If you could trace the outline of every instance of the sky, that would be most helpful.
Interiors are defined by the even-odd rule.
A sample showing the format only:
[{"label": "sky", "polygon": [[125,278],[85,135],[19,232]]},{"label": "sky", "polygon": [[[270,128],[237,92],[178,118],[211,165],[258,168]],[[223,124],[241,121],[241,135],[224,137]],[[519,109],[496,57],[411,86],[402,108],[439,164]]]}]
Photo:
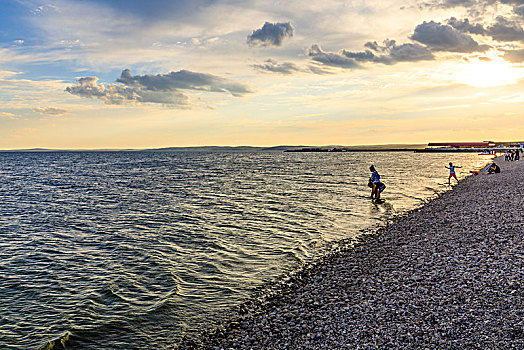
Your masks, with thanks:
[{"label": "sky", "polygon": [[112,149],[215,145],[349,145],[476,141],[524,140],[524,0],[379,0],[375,1],[295,0],[3,0],[0,4],[0,149],[46,148],[67,149]]}]

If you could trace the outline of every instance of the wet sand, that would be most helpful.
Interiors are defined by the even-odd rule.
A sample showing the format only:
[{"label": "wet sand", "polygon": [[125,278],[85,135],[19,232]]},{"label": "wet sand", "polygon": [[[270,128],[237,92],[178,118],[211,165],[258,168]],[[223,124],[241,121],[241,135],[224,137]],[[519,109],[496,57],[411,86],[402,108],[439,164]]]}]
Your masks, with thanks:
[{"label": "wet sand", "polygon": [[412,212],[373,235],[366,235],[351,247],[330,256],[286,280],[270,295],[247,304],[233,318],[200,337],[183,339],[179,349],[394,349],[398,348],[417,349],[524,349],[524,216],[524,162],[510,163],[498,158],[501,174],[472,176],[420,209]]}]

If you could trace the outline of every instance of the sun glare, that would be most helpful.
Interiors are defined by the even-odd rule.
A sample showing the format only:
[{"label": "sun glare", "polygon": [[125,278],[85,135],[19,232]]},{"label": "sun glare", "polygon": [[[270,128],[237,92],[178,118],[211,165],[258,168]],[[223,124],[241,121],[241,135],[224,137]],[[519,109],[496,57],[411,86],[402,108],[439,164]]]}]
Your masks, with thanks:
[{"label": "sun glare", "polygon": [[492,57],[487,57],[471,59],[469,62],[462,64],[456,73],[456,77],[459,82],[477,87],[492,87],[506,85],[515,83],[520,79],[524,77],[524,68],[517,67],[497,56]]}]

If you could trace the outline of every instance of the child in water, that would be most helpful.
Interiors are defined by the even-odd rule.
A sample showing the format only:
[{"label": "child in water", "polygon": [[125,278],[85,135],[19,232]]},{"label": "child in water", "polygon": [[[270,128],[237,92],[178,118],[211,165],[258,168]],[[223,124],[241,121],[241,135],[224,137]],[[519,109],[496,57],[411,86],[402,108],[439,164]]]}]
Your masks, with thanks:
[{"label": "child in water", "polygon": [[455,168],[462,168],[459,166],[453,166],[453,165],[450,161],[449,166],[450,167],[444,167],[450,170],[450,173],[448,179],[448,183],[450,186],[451,177],[454,177],[456,180],[458,184],[459,182],[459,181],[457,177],[455,172]]},{"label": "child in water", "polygon": [[371,198],[380,199],[380,195],[383,190],[384,190],[386,186],[380,181],[380,176],[373,165],[371,165],[369,169],[372,173],[370,178],[369,181],[368,186],[371,187]]}]

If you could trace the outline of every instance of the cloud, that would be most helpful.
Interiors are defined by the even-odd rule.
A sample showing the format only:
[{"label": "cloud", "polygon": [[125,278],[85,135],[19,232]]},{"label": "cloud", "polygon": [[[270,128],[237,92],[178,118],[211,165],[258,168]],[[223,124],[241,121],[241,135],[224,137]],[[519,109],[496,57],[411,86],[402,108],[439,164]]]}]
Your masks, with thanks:
[{"label": "cloud", "polygon": [[150,74],[139,76],[132,76],[130,70],[127,69],[122,72],[120,77],[115,81],[126,85],[138,87],[153,91],[171,91],[179,89],[196,90],[214,92],[224,92],[229,93],[234,96],[240,96],[252,92],[248,87],[242,84],[233,82],[223,78],[209,74],[199,73],[183,70],[166,74],[160,74],[154,75]]},{"label": "cloud", "polygon": [[263,71],[284,74],[291,74],[297,72],[304,71],[300,67],[290,62],[279,63],[272,59],[267,59],[264,64],[256,64],[252,66],[258,70]]},{"label": "cloud", "polygon": [[16,115],[12,113],[8,112],[0,112],[0,118],[16,119]]},{"label": "cloud", "polygon": [[5,71],[1,71],[0,69],[0,79],[1,79],[14,76],[22,73],[20,72]]},{"label": "cloud", "polygon": [[460,7],[470,7],[475,5],[479,2],[475,0],[444,0],[439,3],[440,6],[445,8]]},{"label": "cloud", "polygon": [[256,64],[252,66],[254,68],[260,71],[264,72],[268,72],[281,74],[288,75],[300,72],[317,74],[321,75],[332,74],[333,72],[332,70],[326,69],[320,65],[310,65],[307,67],[301,67],[291,62],[286,62],[280,63],[275,60],[271,59],[267,59],[264,64]]},{"label": "cloud", "polygon": [[283,40],[287,37],[292,37],[294,34],[294,30],[293,26],[289,23],[277,23],[273,24],[266,21],[261,29],[254,30],[251,35],[247,36],[247,43],[252,46],[260,46],[264,47],[275,46],[282,46]]},{"label": "cloud", "polygon": [[83,97],[96,98],[107,104],[126,104],[156,103],[181,108],[192,108],[189,97],[179,90],[187,90],[228,93],[236,97],[252,92],[247,86],[216,76],[209,74],[197,73],[185,70],[163,74],[152,75],[152,74],[132,76],[130,70],[126,69],[116,81],[121,84],[112,84],[106,85],[98,82],[98,77],[87,77],[79,78],[77,85],[65,88],[67,92]]},{"label": "cloud", "polygon": [[421,8],[438,9],[443,9],[447,10],[456,8],[461,7],[465,8],[467,12],[471,15],[479,15],[486,11],[486,7],[492,5],[499,0],[427,0],[423,2],[420,6]]},{"label": "cloud", "polygon": [[524,41],[524,31],[521,25],[517,22],[508,20],[501,16],[496,17],[496,23],[491,26],[487,28],[487,34],[497,41]]},{"label": "cloud", "polygon": [[472,25],[467,18],[463,20],[459,20],[454,17],[452,17],[446,22],[455,29],[463,33],[467,33],[474,34],[483,35],[487,32],[481,24]]},{"label": "cloud", "polygon": [[443,51],[468,53],[473,52],[482,52],[488,50],[490,46],[484,45],[480,45],[472,38],[467,34],[460,32],[449,25],[444,25],[431,21],[429,22],[424,22],[416,27],[414,33],[411,37],[412,40],[417,41],[425,45],[435,51]]},{"label": "cloud", "polygon": [[397,45],[395,40],[385,40],[381,46],[376,42],[369,42],[363,45],[369,49],[362,52],[350,52],[343,49],[343,53],[346,57],[354,59],[359,62],[370,62],[381,63],[389,65],[401,62],[413,62],[425,60],[433,60],[434,57],[430,50],[423,46],[418,44],[407,43],[399,45]]},{"label": "cloud", "polygon": [[520,63],[524,62],[524,49],[519,49],[521,50],[511,50],[505,51],[504,58],[504,59],[513,63]]},{"label": "cloud", "polygon": [[330,66],[349,69],[361,68],[354,58],[347,57],[344,53],[331,53],[325,52],[321,49],[319,45],[315,44],[308,50],[308,54],[314,61],[319,62],[325,65]]},{"label": "cloud", "polygon": [[521,6],[515,6],[513,10],[514,12],[515,13],[519,15],[524,17],[524,5],[519,5]]},{"label": "cloud", "polygon": [[524,0],[501,0],[500,2],[504,4],[517,5],[524,4]]},{"label": "cloud", "polygon": [[96,98],[107,104],[116,104],[116,105],[128,103],[158,103],[177,106],[181,108],[189,108],[189,100],[187,96],[177,91],[149,91],[138,86],[134,87],[130,87],[119,85],[105,85],[98,82],[98,77],[84,77],[78,79],[78,84],[75,86],[67,87],[66,91],[77,96],[89,98]]},{"label": "cloud", "polygon": [[51,107],[36,107],[32,109],[33,111],[34,112],[39,113],[43,115],[56,116],[60,116],[67,113],[68,111],[63,109]]}]

